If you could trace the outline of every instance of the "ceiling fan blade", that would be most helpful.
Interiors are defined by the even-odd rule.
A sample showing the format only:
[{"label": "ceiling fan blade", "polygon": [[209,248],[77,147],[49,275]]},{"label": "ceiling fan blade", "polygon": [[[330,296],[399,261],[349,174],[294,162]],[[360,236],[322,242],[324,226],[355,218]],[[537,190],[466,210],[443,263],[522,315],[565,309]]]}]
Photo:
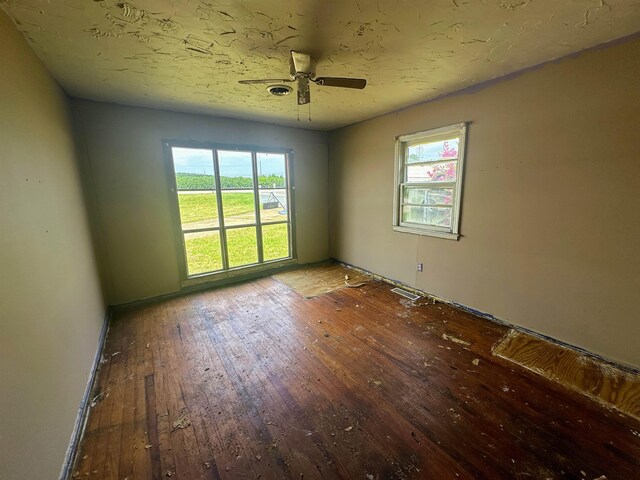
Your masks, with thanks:
[{"label": "ceiling fan blade", "polygon": [[290,79],[259,79],[255,80],[242,80],[238,81],[238,83],[243,84],[274,84],[286,82],[292,82],[292,80]]},{"label": "ceiling fan blade", "polygon": [[364,79],[349,78],[333,77],[319,77],[312,80],[317,84],[323,86],[340,87],[344,88],[361,89],[365,88],[367,81]]},{"label": "ceiling fan blade", "polygon": [[298,105],[304,105],[310,103],[310,96],[309,79],[305,77],[299,77],[297,84],[298,88],[297,89],[297,101]]}]

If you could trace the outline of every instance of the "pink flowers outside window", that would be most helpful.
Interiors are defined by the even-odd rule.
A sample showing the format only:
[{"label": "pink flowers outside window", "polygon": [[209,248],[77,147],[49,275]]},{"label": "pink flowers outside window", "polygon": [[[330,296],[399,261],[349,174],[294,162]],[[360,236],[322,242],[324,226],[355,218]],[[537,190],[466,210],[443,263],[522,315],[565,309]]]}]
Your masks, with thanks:
[{"label": "pink flowers outside window", "polygon": [[441,159],[442,158],[457,158],[458,153],[456,148],[451,146],[450,146],[448,141],[444,141],[443,149],[440,154]]},{"label": "pink flowers outside window", "polygon": [[450,163],[435,165],[430,169],[426,173],[431,181],[440,181],[438,182],[448,181],[452,182],[456,180],[456,162],[448,162]]}]

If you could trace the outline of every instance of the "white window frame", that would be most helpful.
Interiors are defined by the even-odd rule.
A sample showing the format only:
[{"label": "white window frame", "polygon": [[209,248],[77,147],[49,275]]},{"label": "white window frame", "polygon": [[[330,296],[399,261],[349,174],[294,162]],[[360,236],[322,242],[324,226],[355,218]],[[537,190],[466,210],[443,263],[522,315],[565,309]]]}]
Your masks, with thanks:
[{"label": "white window frame", "polygon": [[[462,194],[467,123],[456,124],[429,130],[398,136],[395,143],[394,203],[393,208],[393,227],[394,231],[458,240]],[[458,153],[455,182],[406,182],[406,164],[405,159],[409,147],[418,144],[443,140],[451,138],[452,134],[459,137]],[[402,190],[405,185],[418,187],[433,188],[453,188],[453,193],[451,227],[446,227],[406,222],[402,222],[401,210],[403,202]],[[438,162],[428,162],[432,164]]]}]

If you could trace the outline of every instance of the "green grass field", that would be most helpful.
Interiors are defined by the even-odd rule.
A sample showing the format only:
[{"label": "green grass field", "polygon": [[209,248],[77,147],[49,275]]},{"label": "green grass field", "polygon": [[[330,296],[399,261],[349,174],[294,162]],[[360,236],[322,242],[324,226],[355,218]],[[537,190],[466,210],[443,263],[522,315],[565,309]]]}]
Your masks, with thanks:
[{"label": "green grass field", "polygon": [[[201,193],[196,194],[178,194],[182,223],[190,223],[214,219],[218,219],[218,213],[216,197],[213,193]],[[225,192],[223,195],[223,201],[225,217],[232,217],[253,212],[254,208],[254,198],[252,193],[245,193]]]},{"label": "green grass field", "polygon": [[[184,235],[189,275],[214,271],[222,269],[222,257],[219,231],[188,234]],[[255,263],[259,260],[256,243],[256,227],[251,227],[227,229],[227,246],[230,268]],[[209,193],[197,194],[179,194],[179,200],[181,220],[184,224],[214,220],[218,218],[216,196]],[[265,261],[289,257],[288,231],[286,223],[262,226],[263,244],[263,255]],[[233,217],[250,214],[254,211],[254,199],[252,193],[243,193],[230,192],[223,194],[223,202],[225,219],[232,219]]]}]

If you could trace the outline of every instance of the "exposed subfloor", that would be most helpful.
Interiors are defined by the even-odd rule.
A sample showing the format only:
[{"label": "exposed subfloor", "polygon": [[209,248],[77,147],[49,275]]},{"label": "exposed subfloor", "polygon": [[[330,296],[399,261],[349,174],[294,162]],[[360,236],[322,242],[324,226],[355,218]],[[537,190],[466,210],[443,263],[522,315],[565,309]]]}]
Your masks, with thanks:
[{"label": "exposed subfloor", "polygon": [[492,346],[508,329],[442,304],[417,306],[390,292],[390,285],[375,281],[358,288],[346,288],[308,300],[271,277],[242,284],[188,295],[116,313],[109,331],[86,430],[73,471],[74,478],[129,479],[316,479],[625,479],[640,478],[640,422],[490,354]]}]

